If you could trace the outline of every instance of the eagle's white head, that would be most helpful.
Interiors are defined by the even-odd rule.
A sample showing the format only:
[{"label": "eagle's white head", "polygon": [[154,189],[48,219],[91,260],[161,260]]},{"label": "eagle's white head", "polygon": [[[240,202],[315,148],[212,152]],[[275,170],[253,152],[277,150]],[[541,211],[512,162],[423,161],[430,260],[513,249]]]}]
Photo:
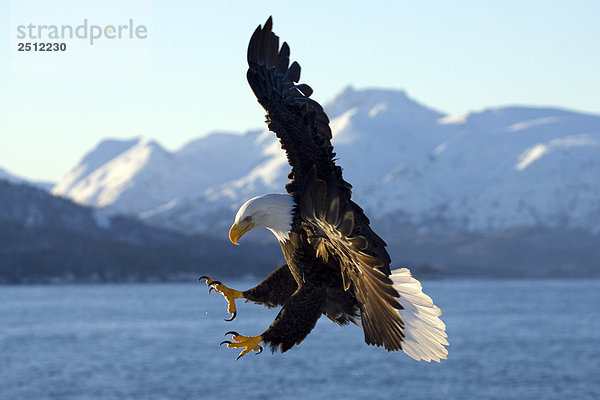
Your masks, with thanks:
[{"label": "eagle's white head", "polygon": [[292,227],[294,200],[291,195],[285,194],[267,194],[255,197],[249,200],[241,206],[236,215],[234,223],[229,232],[229,237],[232,242],[237,245],[237,241],[247,232],[257,227],[264,227],[270,230],[276,237],[278,241],[282,243],[289,239],[289,233]]}]

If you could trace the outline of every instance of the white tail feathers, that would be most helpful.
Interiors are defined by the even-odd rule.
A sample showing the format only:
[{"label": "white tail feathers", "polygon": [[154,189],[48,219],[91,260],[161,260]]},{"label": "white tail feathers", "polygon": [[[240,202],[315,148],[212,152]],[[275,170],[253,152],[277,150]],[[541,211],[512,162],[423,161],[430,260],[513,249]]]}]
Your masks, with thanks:
[{"label": "white tail feathers", "polygon": [[423,293],[421,283],[413,277],[407,268],[401,268],[393,271],[390,277],[393,282],[393,286],[400,296],[398,300],[404,309],[398,311],[404,323],[402,350],[409,356],[418,361],[423,360],[428,362],[433,360],[438,362],[447,358],[448,350],[443,346],[448,346],[447,335],[445,331],[446,327],[444,323],[439,317],[442,313],[429,296]]}]

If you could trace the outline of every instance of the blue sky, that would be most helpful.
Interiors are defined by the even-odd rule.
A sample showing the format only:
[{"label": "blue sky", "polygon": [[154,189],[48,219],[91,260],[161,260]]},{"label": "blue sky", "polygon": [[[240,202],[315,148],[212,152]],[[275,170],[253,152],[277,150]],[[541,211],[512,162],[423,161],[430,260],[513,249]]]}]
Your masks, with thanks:
[{"label": "blue sky", "polygon": [[[303,80],[314,88],[313,98],[324,104],[349,84],[357,88],[376,87],[402,89],[418,101],[443,112],[456,113],[509,104],[555,106],[600,114],[600,23],[600,2],[596,1],[399,1],[291,2],[275,5],[252,2],[179,1],[13,0],[0,4],[0,31],[5,34],[0,47],[0,119],[0,167],[30,179],[59,180],[89,150],[104,138],[127,138],[143,136],[154,138],[171,151],[210,131],[241,131],[263,127],[264,113],[255,100],[245,80],[245,51],[251,32],[271,14],[274,18],[274,31],[290,44],[292,56],[303,66]],[[91,47],[84,39],[65,39],[69,49],[63,54],[19,53],[16,25],[30,23],[38,25],[65,24],[80,25],[84,19],[100,26],[125,23],[130,19],[147,27],[147,39],[111,41],[101,39]]]}]

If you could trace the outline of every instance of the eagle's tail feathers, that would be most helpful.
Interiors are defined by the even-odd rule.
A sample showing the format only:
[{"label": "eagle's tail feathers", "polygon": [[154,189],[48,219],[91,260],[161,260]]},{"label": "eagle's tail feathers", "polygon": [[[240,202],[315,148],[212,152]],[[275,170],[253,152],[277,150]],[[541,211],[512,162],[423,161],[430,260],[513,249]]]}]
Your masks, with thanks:
[{"label": "eagle's tail feathers", "polygon": [[393,271],[390,277],[393,282],[393,286],[399,294],[399,301],[403,308],[399,312],[404,325],[402,344],[402,350],[415,360],[434,361],[440,362],[441,358],[446,360],[448,352],[444,346],[448,346],[447,335],[445,331],[446,327],[443,321],[439,318],[442,314],[440,309],[435,305],[429,296],[422,292],[422,287],[419,281],[415,279],[407,268],[401,268]]}]

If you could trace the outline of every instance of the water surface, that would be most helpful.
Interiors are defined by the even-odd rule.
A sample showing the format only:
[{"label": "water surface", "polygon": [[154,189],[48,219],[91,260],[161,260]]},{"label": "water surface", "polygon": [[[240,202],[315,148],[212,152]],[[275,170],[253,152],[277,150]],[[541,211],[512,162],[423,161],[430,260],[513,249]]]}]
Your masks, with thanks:
[{"label": "water surface", "polygon": [[[280,399],[392,399],[600,399],[600,281],[541,281],[443,280],[424,282],[425,290],[443,310],[450,341],[449,359],[440,364],[416,362],[402,353],[390,353],[364,345],[361,330],[353,326],[339,327],[323,317],[302,345],[284,354],[265,352],[257,356],[250,354],[236,362],[237,351],[218,346],[225,332],[232,329],[247,335],[259,334],[270,324],[277,311],[250,304],[240,304],[237,320],[230,323],[222,321],[227,315],[225,301],[220,295],[208,295],[205,284],[159,284],[16,286],[0,286],[0,399],[9,399]],[[238,281],[225,283],[239,289],[247,288],[257,282]]]}]

